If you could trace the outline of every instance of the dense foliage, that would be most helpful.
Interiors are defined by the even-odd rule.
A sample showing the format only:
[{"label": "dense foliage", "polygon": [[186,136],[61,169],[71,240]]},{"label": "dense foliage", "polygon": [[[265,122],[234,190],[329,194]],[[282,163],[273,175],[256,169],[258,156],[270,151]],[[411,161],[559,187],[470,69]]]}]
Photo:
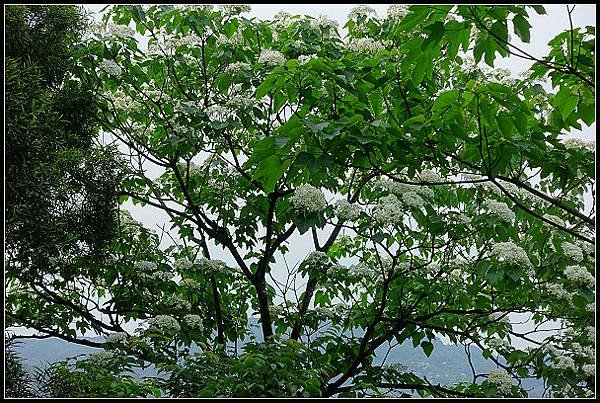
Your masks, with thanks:
[{"label": "dense foliage", "polygon": [[[114,238],[117,206],[115,191],[120,182],[119,167],[112,149],[99,146],[97,141],[98,127],[95,117],[97,111],[92,90],[73,76],[75,43],[81,40],[86,24],[82,10],[72,6],[35,6],[15,5],[6,7],[5,78],[6,87],[5,100],[5,151],[5,225],[6,231],[5,268],[6,278],[11,287],[7,300],[9,323],[25,323],[30,327],[48,329],[61,322],[66,326],[83,314],[68,307],[69,296],[63,290],[73,286],[86,273],[85,264],[90,261],[100,261],[106,256],[105,247]],[[49,310],[54,316],[37,315],[38,311]],[[68,305],[56,312],[56,306]]]},{"label": "dense foliage", "polygon": [[[523,53],[511,43],[509,30],[526,43],[531,39],[528,12],[545,13],[542,6],[391,6],[383,19],[368,6],[355,7],[347,18],[348,37],[341,39],[336,21],[278,13],[271,22],[246,18],[247,6],[224,6],[115,6],[81,48],[76,73],[85,85],[98,89],[101,129],[127,149],[128,168],[120,199],[166,213],[180,238],[161,249],[161,237],[123,212],[110,257],[77,271],[78,295],[60,281],[44,285],[65,301],[55,310],[24,297],[14,299],[9,309],[49,321],[35,324],[40,331],[75,336],[72,326],[106,335],[105,351],[67,368],[67,374],[87,378],[88,394],[106,396],[107,385],[131,386],[129,395],[214,396],[366,396],[417,392],[423,396],[525,396],[519,380],[532,376],[543,379],[554,396],[589,396],[595,392],[594,214],[583,200],[594,188],[594,145],[575,139],[563,140],[569,131],[595,122],[595,28],[566,30],[550,42],[551,54],[540,58]],[[444,336],[454,343],[479,347],[499,368],[456,385],[434,385],[400,365],[375,365],[372,358],[379,347],[410,342],[430,355],[434,338]],[[142,384],[119,377],[124,369],[153,362],[165,375]],[[517,79],[504,69],[492,69],[497,56],[532,58],[533,67]],[[301,234],[313,244],[312,251],[298,264],[290,267],[285,258]],[[250,329],[252,315],[259,317],[263,339],[255,340]],[[523,331],[513,324],[525,317],[535,330]],[[230,256],[229,264],[213,258],[222,249]],[[529,349],[514,348],[515,339],[530,341]]]}]

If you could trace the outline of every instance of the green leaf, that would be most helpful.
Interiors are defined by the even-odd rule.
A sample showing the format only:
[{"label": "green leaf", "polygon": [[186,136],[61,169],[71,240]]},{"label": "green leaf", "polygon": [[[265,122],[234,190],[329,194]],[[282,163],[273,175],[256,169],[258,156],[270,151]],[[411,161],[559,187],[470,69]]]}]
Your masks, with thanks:
[{"label": "green leaf", "polygon": [[500,111],[497,116],[497,120],[498,126],[504,138],[511,138],[514,128],[513,119],[506,111]]},{"label": "green leaf", "polygon": [[433,344],[429,341],[422,341],[420,345],[424,352],[427,357],[429,357],[431,354],[434,348]]},{"label": "green leaf", "polygon": [[530,42],[530,30],[531,26],[527,20],[521,15],[516,14],[513,18],[514,32],[523,42],[528,43]]}]

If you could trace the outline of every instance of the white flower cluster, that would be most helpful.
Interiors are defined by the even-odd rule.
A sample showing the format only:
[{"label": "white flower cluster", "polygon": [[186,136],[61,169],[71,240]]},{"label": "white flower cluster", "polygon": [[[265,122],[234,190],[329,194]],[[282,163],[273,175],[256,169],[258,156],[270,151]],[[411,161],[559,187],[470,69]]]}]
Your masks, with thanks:
[{"label": "white flower cluster", "polygon": [[352,20],[356,19],[360,17],[372,18],[376,19],[378,17],[375,9],[369,6],[365,5],[360,5],[353,7],[350,11],[348,15],[348,19]]},{"label": "white flower cluster", "polygon": [[348,276],[358,278],[369,277],[373,276],[376,272],[364,262],[360,262],[360,263],[353,265],[350,266],[348,272]]},{"label": "white flower cluster", "polygon": [[145,271],[143,272],[153,271],[157,269],[157,265],[155,262],[145,261],[136,261],[134,264],[134,268],[137,270]]},{"label": "white flower cluster", "polygon": [[237,74],[241,73],[245,71],[251,71],[252,67],[251,65],[245,62],[239,61],[238,61],[228,65],[225,69],[225,72],[229,74]]},{"label": "white flower cluster", "polygon": [[508,264],[520,265],[528,267],[533,267],[525,251],[520,247],[516,245],[511,241],[506,242],[501,242],[493,244],[491,253],[498,259],[498,261],[503,263]]},{"label": "white flower cluster", "polygon": [[251,12],[252,9],[250,5],[244,4],[240,5],[232,4],[227,4],[223,5],[219,5],[219,8],[224,15],[231,16],[238,15],[243,13],[247,13]]},{"label": "white flower cluster", "polygon": [[507,85],[512,85],[515,81],[511,76],[510,70],[503,68],[497,68],[490,72],[488,77],[489,81]]},{"label": "white flower cluster", "polygon": [[176,40],[174,44],[174,46],[178,47],[179,46],[185,45],[191,48],[195,48],[203,46],[202,45],[202,38],[194,33],[189,33],[181,38]]},{"label": "white flower cluster", "polygon": [[563,142],[565,146],[565,147],[573,149],[586,149],[590,151],[595,151],[595,141],[587,141],[576,138],[568,138],[570,139],[565,139]]},{"label": "white flower cluster", "polygon": [[395,195],[391,194],[381,198],[379,203],[373,210],[373,216],[375,220],[379,223],[383,225],[394,225],[402,222],[403,218],[403,206]]},{"label": "white flower cluster", "polygon": [[285,64],[286,60],[284,55],[280,52],[276,50],[268,49],[263,49],[260,54],[258,59],[258,63],[275,66],[281,65]]},{"label": "white flower cluster", "polygon": [[408,14],[409,10],[409,5],[397,4],[393,4],[388,7],[386,15],[387,19],[399,20],[403,18]]},{"label": "white flower cluster", "polygon": [[316,307],[315,309],[314,307],[314,312],[318,317],[322,317],[328,319],[332,319],[335,317],[335,313],[330,309],[322,307]]},{"label": "white flower cluster", "polygon": [[456,217],[458,222],[465,225],[469,225],[471,223],[471,219],[466,215],[463,213],[459,213]]},{"label": "white flower cluster", "polygon": [[293,195],[290,198],[291,203],[295,209],[310,213],[322,211],[326,206],[326,200],[321,190],[316,188],[309,184],[302,184],[295,190]]},{"label": "white flower cluster", "polygon": [[161,329],[167,331],[177,332],[181,329],[178,321],[173,317],[169,315],[157,315],[157,316],[148,320],[148,324],[153,327]]},{"label": "white flower cluster", "polygon": [[330,260],[326,253],[319,251],[312,251],[308,256],[303,263],[308,267],[315,269],[320,269],[328,267],[330,264]]},{"label": "white flower cluster", "polygon": [[168,299],[167,305],[177,310],[189,311],[191,308],[191,304],[186,300],[178,296],[174,296]]},{"label": "white flower cluster", "polygon": [[115,356],[114,352],[108,351],[102,351],[102,352],[89,355],[88,360],[91,364],[99,366],[105,366],[110,363],[110,362]]},{"label": "white flower cluster", "polygon": [[220,34],[216,41],[217,45],[222,46],[227,46],[235,48],[236,47],[242,46],[244,42],[244,38],[242,33],[241,31],[237,31],[230,37],[225,36],[227,35]]},{"label": "white flower cluster", "polygon": [[487,380],[488,382],[496,385],[501,393],[505,394],[509,394],[512,389],[512,380],[510,376],[507,372],[498,369],[494,369],[489,372]]},{"label": "white flower cluster", "polygon": [[426,198],[430,199],[434,197],[434,193],[429,187],[422,185],[418,185],[406,184],[395,181],[388,179],[380,179],[376,186],[380,187],[380,188],[396,195],[401,195],[404,193],[410,192],[417,193]]},{"label": "white flower cluster", "polygon": [[291,14],[287,12],[283,11],[279,11],[279,12],[275,14],[271,23],[271,24],[274,29],[274,34],[278,30],[286,29],[292,25],[295,21]]},{"label": "white flower cluster", "polygon": [[135,31],[126,25],[114,24],[113,23],[106,25],[102,23],[96,23],[91,26],[92,33],[99,35],[111,36],[125,38],[131,37],[135,35]]},{"label": "white flower cluster", "polygon": [[315,54],[311,54],[309,55],[302,55],[298,56],[298,60],[300,65],[304,65],[310,61],[311,60],[317,59],[319,57]]},{"label": "white flower cluster", "polygon": [[585,267],[577,265],[572,266],[567,266],[564,272],[567,278],[571,281],[575,283],[582,284],[586,285],[590,287],[594,287],[595,282],[595,278]]},{"label": "white flower cluster", "polygon": [[185,257],[175,260],[173,267],[179,272],[189,270],[193,265],[193,263],[186,257]]},{"label": "white flower cluster", "polygon": [[571,296],[569,292],[560,284],[554,283],[550,283],[546,285],[547,292],[554,297],[558,299],[563,299],[570,300]]},{"label": "white flower cluster", "polygon": [[[109,91],[106,96],[111,104],[116,109],[128,111],[136,110],[140,107],[140,103],[136,100],[121,90],[118,90],[113,93]],[[136,130],[138,128],[135,126],[132,127]]]},{"label": "white flower cluster", "polygon": [[435,183],[443,181],[439,174],[431,170],[427,169],[426,169],[417,174],[417,178],[421,181],[424,182]]},{"label": "white flower cluster", "polygon": [[385,49],[385,44],[381,41],[375,40],[371,38],[366,37],[364,38],[359,38],[353,40],[347,44],[347,49],[350,51],[368,54],[371,55],[376,53],[381,50]]},{"label": "white flower cluster", "polygon": [[110,334],[106,337],[106,341],[112,343],[119,344],[124,343],[127,341],[128,337],[127,333],[121,332],[117,332],[115,333]]},{"label": "white flower cluster", "polygon": [[564,227],[566,225],[565,221],[561,218],[557,216],[549,214],[546,214],[542,217],[546,219],[548,219],[547,220]]},{"label": "white flower cluster", "polygon": [[569,242],[565,242],[561,244],[562,248],[565,256],[577,262],[581,262],[584,258],[581,248],[575,244]]},{"label": "white flower cluster", "polygon": [[234,95],[227,103],[227,105],[237,109],[251,109],[256,103],[255,99],[254,98],[246,97],[242,95]]},{"label": "white flower cluster", "polygon": [[553,365],[554,368],[560,370],[565,370],[569,369],[575,371],[575,364],[574,360],[570,357],[562,355],[560,357],[559,355]]},{"label": "white flower cluster", "polygon": [[214,273],[212,272],[223,273],[228,273],[232,271],[226,264],[226,263],[220,260],[212,259],[208,259],[204,257],[199,257],[196,261],[200,268],[202,270],[208,273]]},{"label": "white flower cluster", "polygon": [[515,220],[515,214],[509,208],[506,203],[494,200],[488,199],[483,203],[486,208],[493,214],[497,216],[502,220],[507,222],[511,222]]},{"label": "white flower cluster", "polygon": [[194,290],[201,290],[200,284],[195,281],[195,280],[188,278],[183,278],[179,283],[180,286],[188,288]]},{"label": "white flower cluster", "polygon": [[202,321],[202,319],[199,315],[191,314],[187,314],[183,317],[183,321],[190,327],[198,329],[201,331],[204,329]]},{"label": "white flower cluster", "polygon": [[330,30],[329,34],[334,34],[335,30],[339,28],[339,23],[335,20],[330,19],[325,15],[320,15],[315,19],[311,19],[310,24],[313,29],[317,29],[321,31]]},{"label": "white flower cluster", "polygon": [[217,105],[212,105],[206,109],[206,114],[208,115],[209,119],[213,121],[224,122],[232,116],[232,111],[228,108],[223,106]]},{"label": "white flower cluster", "polygon": [[406,206],[415,208],[419,209],[424,207],[424,202],[422,198],[415,192],[405,192],[400,195],[401,200]]},{"label": "white flower cluster", "polygon": [[334,209],[335,213],[339,220],[343,222],[348,221],[352,221],[358,218],[360,214],[361,210],[359,206],[355,204],[350,203],[347,199],[337,199],[334,204]]},{"label": "white flower cluster", "polygon": [[587,375],[585,376],[594,377],[595,375],[595,365],[593,364],[586,364],[582,366],[582,371]]},{"label": "white flower cluster", "polygon": [[100,66],[102,70],[106,72],[108,74],[116,77],[119,78],[122,76],[123,71],[119,65],[113,60],[109,59],[104,59],[101,64]]},{"label": "white flower cluster", "polygon": [[507,350],[511,348],[511,345],[505,340],[504,340],[497,338],[489,338],[491,339],[487,340],[487,345],[492,348],[498,350]]},{"label": "white flower cluster", "polygon": [[174,6],[174,8],[184,11],[186,11],[191,10],[189,11],[195,10],[203,12],[208,12],[213,10],[213,5],[211,4],[179,4]]},{"label": "white flower cluster", "polygon": [[269,305],[268,308],[270,314],[274,316],[280,316],[283,312],[284,311],[283,307],[282,307],[275,305]]}]

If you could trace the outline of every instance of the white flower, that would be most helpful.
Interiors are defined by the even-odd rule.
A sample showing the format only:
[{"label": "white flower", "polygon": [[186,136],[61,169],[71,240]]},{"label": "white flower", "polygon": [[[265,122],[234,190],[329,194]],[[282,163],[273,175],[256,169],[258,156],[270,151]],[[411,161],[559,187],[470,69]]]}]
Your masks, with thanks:
[{"label": "white flower", "polygon": [[358,264],[350,266],[348,272],[348,276],[353,277],[361,278],[366,277],[370,277],[374,275],[375,273],[376,272],[363,262],[358,263]]},{"label": "white flower", "polygon": [[330,30],[330,34],[334,34],[336,29],[339,27],[339,23],[337,21],[330,19],[325,15],[320,15],[315,19],[311,19],[310,22],[312,29],[318,29],[322,31],[326,30]]},{"label": "white flower", "polygon": [[179,283],[180,286],[195,290],[200,290],[201,288],[199,284],[194,280],[189,278],[183,278]]},{"label": "white flower", "polygon": [[557,216],[549,214],[545,214],[543,217],[549,221],[564,227],[565,225],[565,221],[561,218]]},{"label": "white flower", "polygon": [[104,59],[101,64],[101,69],[110,75],[120,78],[122,76],[122,72],[123,72],[121,68],[114,60],[108,59]]},{"label": "white flower", "polygon": [[285,56],[280,52],[276,50],[268,49],[263,49],[258,59],[258,63],[276,66],[279,65],[283,65],[286,61]]},{"label": "white flower", "polygon": [[331,310],[327,308],[319,307],[318,307],[314,309],[315,314],[320,317],[323,317],[328,319],[332,319],[335,317],[335,313]]},{"label": "white flower", "polygon": [[211,273],[215,272],[220,273],[227,273],[231,271],[224,261],[213,259],[208,259],[204,257],[200,257],[196,260],[196,264],[199,265],[200,269],[206,272]]},{"label": "white flower", "polygon": [[575,149],[586,149],[590,151],[595,151],[595,141],[588,141],[582,140],[578,138],[568,138],[570,139],[565,139],[563,142],[566,148]]},{"label": "white flower", "polygon": [[582,366],[582,370],[586,375],[590,377],[594,377],[595,375],[595,365],[593,364],[586,364]]},{"label": "white flower", "polygon": [[512,222],[515,218],[515,214],[509,208],[506,203],[494,200],[488,199],[483,202],[483,203],[486,208],[493,214],[497,215],[501,220],[508,222]]},{"label": "white flower", "polygon": [[595,303],[591,303],[586,305],[586,310],[590,312],[595,312]]},{"label": "white flower", "polygon": [[489,372],[487,380],[488,382],[496,385],[501,393],[506,394],[510,394],[512,387],[512,380],[510,376],[507,372],[498,369],[494,369]]},{"label": "white flower", "polygon": [[566,242],[565,242],[561,244],[562,248],[565,256],[577,262],[581,262],[584,258],[582,250],[576,245],[572,243]]},{"label": "white flower", "polygon": [[272,21],[272,25],[274,29],[274,34],[278,30],[286,29],[294,23],[294,20],[291,14],[284,11],[280,11],[275,14]]},{"label": "white flower", "polygon": [[107,33],[114,36],[119,37],[125,38],[134,36],[135,32],[133,29],[126,25],[110,24],[107,27]]},{"label": "white flower", "polygon": [[296,210],[301,210],[310,213],[322,211],[326,206],[326,200],[321,190],[314,187],[309,184],[302,184],[295,190],[293,195],[290,198],[291,203]]},{"label": "white flower", "polygon": [[497,257],[498,261],[502,263],[509,264],[522,265],[527,267],[531,267],[532,265],[526,253],[523,249],[516,245],[511,241],[506,242],[495,243],[492,247],[492,255]]},{"label": "white flower", "polygon": [[219,5],[219,8],[224,15],[232,16],[237,15],[244,13],[249,13],[252,9],[250,5],[244,4],[240,5],[232,4],[227,4],[225,5]]},{"label": "white flower", "polygon": [[115,333],[109,334],[106,339],[107,342],[114,343],[123,343],[127,341],[128,337],[127,333],[121,332],[117,332]]},{"label": "white flower", "polygon": [[377,18],[377,13],[375,9],[369,6],[365,5],[359,5],[354,7],[350,10],[350,11],[348,15],[348,19],[353,20],[359,17],[376,18]]},{"label": "white flower", "polygon": [[576,265],[572,266],[567,266],[564,272],[567,278],[571,281],[575,283],[589,285],[587,286],[593,287],[595,283],[595,277],[584,267]]},{"label": "white flower", "polygon": [[145,271],[153,271],[157,269],[157,265],[155,262],[145,261],[138,261],[134,263],[134,268],[138,270]]},{"label": "white flower", "polygon": [[252,68],[250,64],[249,64],[245,62],[240,61],[229,64],[224,71],[229,74],[237,74],[241,73],[245,71],[251,71]]},{"label": "white flower", "polygon": [[157,315],[157,316],[148,320],[148,324],[153,327],[161,329],[167,331],[176,331],[174,332],[180,331],[180,325],[176,319],[169,315]]},{"label": "white flower", "polygon": [[309,55],[300,55],[298,58],[299,64],[302,65],[306,64],[307,63],[311,60],[316,59],[318,56],[315,54],[311,54]]},{"label": "white flower", "polygon": [[424,202],[422,198],[415,192],[405,192],[400,195],[400,198],[404,204],[410,207],[418,208],[422,208],[424,206]]},{"label": "white flower", "polygon": [[193,265],[193,263],[186,257],[184,257],[176,260],[173,266],[177,271],[185,271],[190,269]]},{"label": "white flower", "polygon": [[186,300],[178,296],[174,296],[169,299],[167,303],[169,307],[171,307],[177,310],[189,311],[191,308],[191,304]]},{"label": "white flower", "polygon": [[561,370],[571,369],[571,370],[575,371],[575,364],[574,360],[570,357],[566,356],[562,355],[564,356],[558,356],[556,361],[553,366],[555,368]]},{"label": "white flower", "polygon": [[569,293],[561,284],[551,283],[546,285],[546,288],[549,294],[553,296],[558,299],[563,299],[570,300],[571,297]]},{"label": "white flower", "polygon": [[268,308],[270,314],[274,316],[278,316],[282,314],[284,310],[282,307],[275,305],[269,305]]},{"label": "white flower", "polygon": [[350,51],[369,54],[373,54],[381,50],[385,49],[385,44],[381,41],[375,40],[371,38],[365,37],[366,38],[361,38],[353,40],[347,44],[347,49]]},{"label": "white flower", "polygon": [[457,221],[462,224],[467,225],[468,225],[471,223],[471,219],[469,217],[462,213],[459,213],[457,216]]},{"label": "white flower", "polygon": [[89,355],[88,360],[91,364],[100,366],[104,366],[110,363],[110,362],[115,356],[114,352],[108,351],[102,351],[102,352]]},{"label": "white flower", "polygon": [[225,36],[227,35],[220,34],[218,38],[217,39],[216,43],[221,46],[226,46],[237,47],[243,45],[244,41],[244,38],[242,32],[238,31],[237,31],[230,37]]},{"label": "white flower", "polygon": [[491,339],[487,340],[487,345],[492,348],[498,350],[505,350],[510,348],[510,344],[505,340],[500,339],[496,338],[489,338]]},{"label": "white flower", "polygon": [[409,5],[399,4],[393,4],[388,7],[387,12],[387,18],[389,19],[393,19],[398,20],[403,18],[408,14],[409,10],[408,11]]},{"label": "white flower", "polygon": [[585,329],[587,333],[588,338],[592,341],[595,341],[595,327],[591,326],[587,326]]},{"label": "white flower", "polygon": [[250,109],[254,106],[256,102],[254,98],[250,98],[240,95],[235,95],[229,100],[227,104],[235,108],[242,109]]},{"label": "white flower", "polygon": [[361,210],[359,206],[355,204],[350,203],[347,199],[337,199],[334,204],[334,209],[337,217],[342,221],[352,221],[359,217]]},{"label": "white flower", "polygon": [[376,221],[383,225],[393,225],[402,222],[403,218],[403,206],[395,195],[391,194],[381,198],[379,203],[373,210],[373,216]]},{"label": "white flower", "polygon": [[434,183],[441,182],[442,178],[438,174],[431,170],[427,169],[424,170],[417,174],[417,177],[420,181],[425,182]]},{"label": "white flower", "polygon": [[174,8],[184,11],[193,10],[197,10],[203,12],[207,12],[212,11],[214,5],[210,4],[195,4],[189,5],[178,4],[180,5],[175,5]]},{"label": "white flower", "polygon": [[313,269],[321,269],[330,265],[330,260],[326,253],[319,251],[312,251],[304,261],[305,265]]},{"label": "white flower", "polygon": [[183,317],[183,321],[189,326],[193,328],[196,328],[202,331],[204,328],[202,322],[202,318],[198,315],[192,314],[188,314]]},{"label": "white flower", "polygon": [[223,122],[227,120],[232,114],[231,110],[226,107],[218,105],[214,105],[206,108],[206,113],[211,121],[216,121]]}]

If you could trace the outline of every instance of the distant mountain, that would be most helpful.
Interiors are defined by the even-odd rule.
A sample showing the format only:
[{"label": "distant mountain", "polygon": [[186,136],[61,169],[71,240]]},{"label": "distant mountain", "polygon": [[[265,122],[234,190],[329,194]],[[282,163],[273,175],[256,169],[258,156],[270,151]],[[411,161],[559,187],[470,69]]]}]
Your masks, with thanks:
[{"label": "distant mountain", "polygon": [[[428,358],[420,348],[413,348],[411,340],[391,350],[386,359],[386,364],[400,363],[406,366],[417,375],[424,376],[432,383],[446,385],[470,379],[472,374],[463,346],[447,345],[438,340],[433,340],[434,350]],[[67,358],[99,352],[99,349],[70,343],[57,338],[50,338],[46,339],[22,339],[15,349],[22,359],[24,367],[32,373],[36,367],[42,367],[49,363],[60,361]],[[487,372],[496,367],[492,361],[484,359],[479,350],[471,349],[471,355],[476,372]],[[524,380],[523,385],[529,392],[529,397],[541,397],[544,390],[542,380]],[[387,352],[387,348],[382,346],[377,350],[374,364],[380,364]],[[149,369],[136,371],[138,377],[158,375],[154,368]],[[86,338],[93,341],[103,341],[102,337]]]}]

